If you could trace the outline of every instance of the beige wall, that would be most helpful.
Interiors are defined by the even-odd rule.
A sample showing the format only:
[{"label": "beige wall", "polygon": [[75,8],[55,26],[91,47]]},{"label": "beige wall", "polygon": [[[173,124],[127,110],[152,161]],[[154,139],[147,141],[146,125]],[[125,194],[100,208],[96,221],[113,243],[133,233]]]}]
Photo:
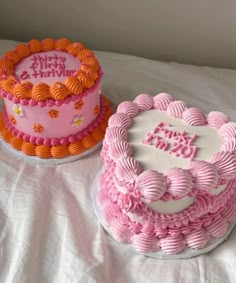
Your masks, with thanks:
[{"label": "beige wall", "polygon": [[167,61],[175,61],[185,63],[232,68],[236,68],[236,0],[132,0],[40,0],[0,0],[0,38],[26,41],[33,38],[55,37],[53,38],[65,37],[83,42],[92,49],[131,54],[148,58]]}]

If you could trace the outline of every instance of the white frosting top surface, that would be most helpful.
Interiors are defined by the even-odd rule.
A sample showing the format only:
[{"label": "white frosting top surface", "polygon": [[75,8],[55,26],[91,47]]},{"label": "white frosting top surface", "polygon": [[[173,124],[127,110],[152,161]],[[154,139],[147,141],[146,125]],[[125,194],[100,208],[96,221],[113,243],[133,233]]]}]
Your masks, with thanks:
[{"label": "white frosting top surface", "polygon": [[17,65],[15,69],[15,73],[16,77],[20,80],[27,80],[34,84],[41,82],[48,83],[46,84],[51,84],[54,82],[62,82],[68,77],[72,76],[80,67],[80,61],[73,56],[65,52],[61,51],[47,51],[45,52],[35,53],[24,59]]},{"label": "white frosting top surface", "polygon": [[[164,172],[169,169],[175,167],[185,168],[191,160],[188,158],[184,158],[181,156],[177,157],[167,151],[161,150],[155,147],[154,145],[144,144],[143,141],[146,137],[148,133],[153,133],[153,131],[160,122],[165,122],[171,125],[164,128],[168,129],[168,130],[181,132],[185,131],[191,138],[195,133],[197,136],[196,140],[192,144],[198,148],[195,159],[200,160],[209,161],[214,153],[218,152],[223,142],[215,129],[206,125],[207,126],[189,126],[181,119],[174,118],[168,115],[166,112],[158,110],[150,110],[148,111],[144,111],[135,117],[131,126],[128,131],[128,142],[133,148],[135,159],[141,163],[143,170],[153,169],[160,172]],[[173,147],[173,139],[164,138],[170,148]],[[155,136],[159,136],[163,139],[163,132],[159,132],[155,134]]]}]

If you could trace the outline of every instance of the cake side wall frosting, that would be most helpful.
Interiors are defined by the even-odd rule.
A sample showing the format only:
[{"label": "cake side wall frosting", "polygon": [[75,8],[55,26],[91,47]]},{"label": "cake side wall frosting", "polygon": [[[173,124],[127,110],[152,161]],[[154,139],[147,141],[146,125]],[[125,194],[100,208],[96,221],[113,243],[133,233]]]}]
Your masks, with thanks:
[{"label": "cake side wall frosting", "polygon": [[98,85],[95,90],[90,92],[87,96],[78,99],[67,104],[41,107],[39,104],[33,107],[29,105],[16,104],[12,101],[8,100],[5,101],[6,110],[8,115],[13,122],[16,129],[28,135],[45,138],[60,138],[75,134],[87,127],[97,116],[100,111],[100,91]]},{"label": "cake side wall frosting", "polygon": [[236,163],[236,123],[230,122],[228,117],[224,113],[213,111],[206,115],[197,108],[193,107],[189,108],[183,101],[176,101],[169,94],[160,94],[153,97],[146,94],[140,94],[133,102],[125,101],[118,106],[117,111],[109,120],[101,155],[104,162],[103,170],[98,183],[99,190],[97,198],[101,208],[102,217],[109,227],[113,236],[119,241],[131,244],[140,252],[149,252],[161,250],[167,253],[179,253],[187,247],[198,249],[205,247],[210,239],[224,236],[227,231],[229,223],[236,221],[236,195],[235,191]]}]

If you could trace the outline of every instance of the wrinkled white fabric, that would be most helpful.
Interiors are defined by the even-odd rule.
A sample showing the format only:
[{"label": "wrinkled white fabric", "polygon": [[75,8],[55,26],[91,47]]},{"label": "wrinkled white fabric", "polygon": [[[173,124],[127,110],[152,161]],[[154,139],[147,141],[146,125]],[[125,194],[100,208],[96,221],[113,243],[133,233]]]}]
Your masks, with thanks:
[{"label": "wrinkled white fabric", "polygon": [[[235,282],[236,274],[236,230],[233,231],[228,240],[216,249],[208,254],[187,260],[159,260],[146,257],[135,253],[125,246],[118,243],[105,233],[94,214],[91,199],[91,192],[94,179],[102,164],[99,154],[99,150],[89,156],[73,162],[59,165],[39,165],[30,163],[19,157],[13,155],[1,148],[0,153],[0,283],[7,283],[113,283],[152,283],[157,282],[166,283],[200,283],[207,282],[222,283]],[[116,104],[124,100],[131,100],[139,93],[148,93],[152,95],[161,92],[167,92],[174,95],[178,99],[182,99],[190,105],[200,107],[203,111],[220,110],[229,115],[232,119],[236,121],[236,71],[153,61],[141,58],[105,52],[95,52],[104,70],[103,85],[103,93]],[[16,43],[12,41],[0,40],[0,55],[5,51],[13,48]]]}]

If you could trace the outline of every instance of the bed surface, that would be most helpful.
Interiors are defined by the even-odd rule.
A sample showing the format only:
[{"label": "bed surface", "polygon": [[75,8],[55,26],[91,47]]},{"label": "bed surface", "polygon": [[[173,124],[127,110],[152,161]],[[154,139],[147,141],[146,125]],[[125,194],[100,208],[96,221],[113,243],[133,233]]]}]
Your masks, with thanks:
[{"label": "bed surface", "polygon": [[[94,179],[102,165],[98,150],[85,158],[74,162],[58,165],[42,165],[32,164],[0,148],[0,282],[5,283],[79,283],[151,283],[158,282],[169,283],[182,282],[200,283],[207,282],[222,283],[235,282],[236,274],[236,228],[232,233],[227,241],[209,254],[186,260],[167,260],[163,261],[150,258],[134,253],[124,245],[119,244],[104,232],[95,215],[92,207],[91,194]],[[105,52],[95,52],[100,62],[104,72],[103,83],[103,93],[116,104],[124,100],[131,100],[140,93],[146,93],[154,95],[160,92],[166,92],[174,95],[176,99],[184,100],[189,105],[199,107],[205,112],[213,110],[219,110],[227,114],[232,120],[236,120],[236,71],[232,70],[193,66],[174,63],[164,63],[131,56]],[[0,40],[0,55],[5,51],[13,48],[16,42],[4,40]]]}]

